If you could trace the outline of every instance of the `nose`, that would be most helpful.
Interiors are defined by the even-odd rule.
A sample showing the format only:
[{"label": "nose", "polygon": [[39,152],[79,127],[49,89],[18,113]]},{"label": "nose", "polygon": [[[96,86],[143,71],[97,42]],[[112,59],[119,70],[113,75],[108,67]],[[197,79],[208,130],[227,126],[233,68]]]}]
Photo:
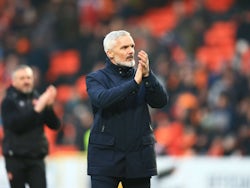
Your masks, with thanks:
[{"label": "nose", "polygon": [[24,81],[24,83],[29,84],[31,81],[31,79],[29,78],[25,78]]},{"label": "nose", "polygon": [[129,47],[129,54],[134,54],[135,50],[134,51],[134,47]]}]

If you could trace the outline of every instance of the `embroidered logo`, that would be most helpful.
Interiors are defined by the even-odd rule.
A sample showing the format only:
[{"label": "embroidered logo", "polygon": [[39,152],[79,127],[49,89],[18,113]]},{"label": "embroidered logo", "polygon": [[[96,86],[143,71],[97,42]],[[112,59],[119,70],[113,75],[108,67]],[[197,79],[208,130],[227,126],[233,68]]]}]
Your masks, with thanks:
[{"label": "embroidered logo", "polygon": [[20,102],[19,100],[19,105],[20,107],[24,107],[25,106],[25,102],[21,100]]}]

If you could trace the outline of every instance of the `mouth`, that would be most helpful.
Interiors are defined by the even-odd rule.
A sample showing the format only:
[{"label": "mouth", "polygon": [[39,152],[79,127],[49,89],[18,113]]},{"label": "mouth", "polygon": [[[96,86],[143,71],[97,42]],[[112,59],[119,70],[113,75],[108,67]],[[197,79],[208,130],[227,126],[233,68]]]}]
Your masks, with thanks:
[{"label": "mouth", "polygon": [[24,87],[27,88],[31,87],[30,84],[25,84]]},{"label": "mouth", "polygon": [[134,57],[133,56],[130,56],[126,58],[128,60],[126,61],[130,61],[134,60]]}]

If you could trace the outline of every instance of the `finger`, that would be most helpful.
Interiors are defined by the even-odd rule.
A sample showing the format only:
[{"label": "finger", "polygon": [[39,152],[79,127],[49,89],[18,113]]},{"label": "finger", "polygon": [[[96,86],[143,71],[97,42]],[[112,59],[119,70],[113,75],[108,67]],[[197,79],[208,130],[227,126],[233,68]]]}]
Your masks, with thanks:
[{"label": "finger", "polygon": [[148,58],[148,56],[146,52],[142,50],[138,52],[138,54],[139,56],[144,58]]},{"label": "finger", "polygon": [[147,61],[140,60],[137,62],[141,64],[141,65],[144,69],[148,69],[149,65]]},{"label": "finger", "polygon": [[143,62],[141,59],[139,62],[139,63],[141,67],[141,69],[145,70],[144,69],[148,66],[144,63],[146,62]]}]

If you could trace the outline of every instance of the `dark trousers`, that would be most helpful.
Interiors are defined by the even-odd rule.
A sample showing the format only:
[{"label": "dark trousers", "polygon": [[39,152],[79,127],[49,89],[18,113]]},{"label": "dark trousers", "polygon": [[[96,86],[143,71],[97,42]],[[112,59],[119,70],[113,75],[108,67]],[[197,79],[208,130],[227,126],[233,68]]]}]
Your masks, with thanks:
[{"label": "dark trousers", "polygon": [[122,178],[109,177],[103,176],[91,176],[91,184],[92,188],[117,188],[120,182],[122,183],[122,187],[125,188],[150,188],[150,177],[146,178],[136,178],[132,179]]},{"label": "dark trousers", "polygon": [[25,188],[25,184],[28,184],[30,188],[46,188],[46,182],[45,167],[45,163],[43,159],[29,159],[23,158],[9,157],[5,157],[5,162],[8,179],[10,184],[11,188]]}]

